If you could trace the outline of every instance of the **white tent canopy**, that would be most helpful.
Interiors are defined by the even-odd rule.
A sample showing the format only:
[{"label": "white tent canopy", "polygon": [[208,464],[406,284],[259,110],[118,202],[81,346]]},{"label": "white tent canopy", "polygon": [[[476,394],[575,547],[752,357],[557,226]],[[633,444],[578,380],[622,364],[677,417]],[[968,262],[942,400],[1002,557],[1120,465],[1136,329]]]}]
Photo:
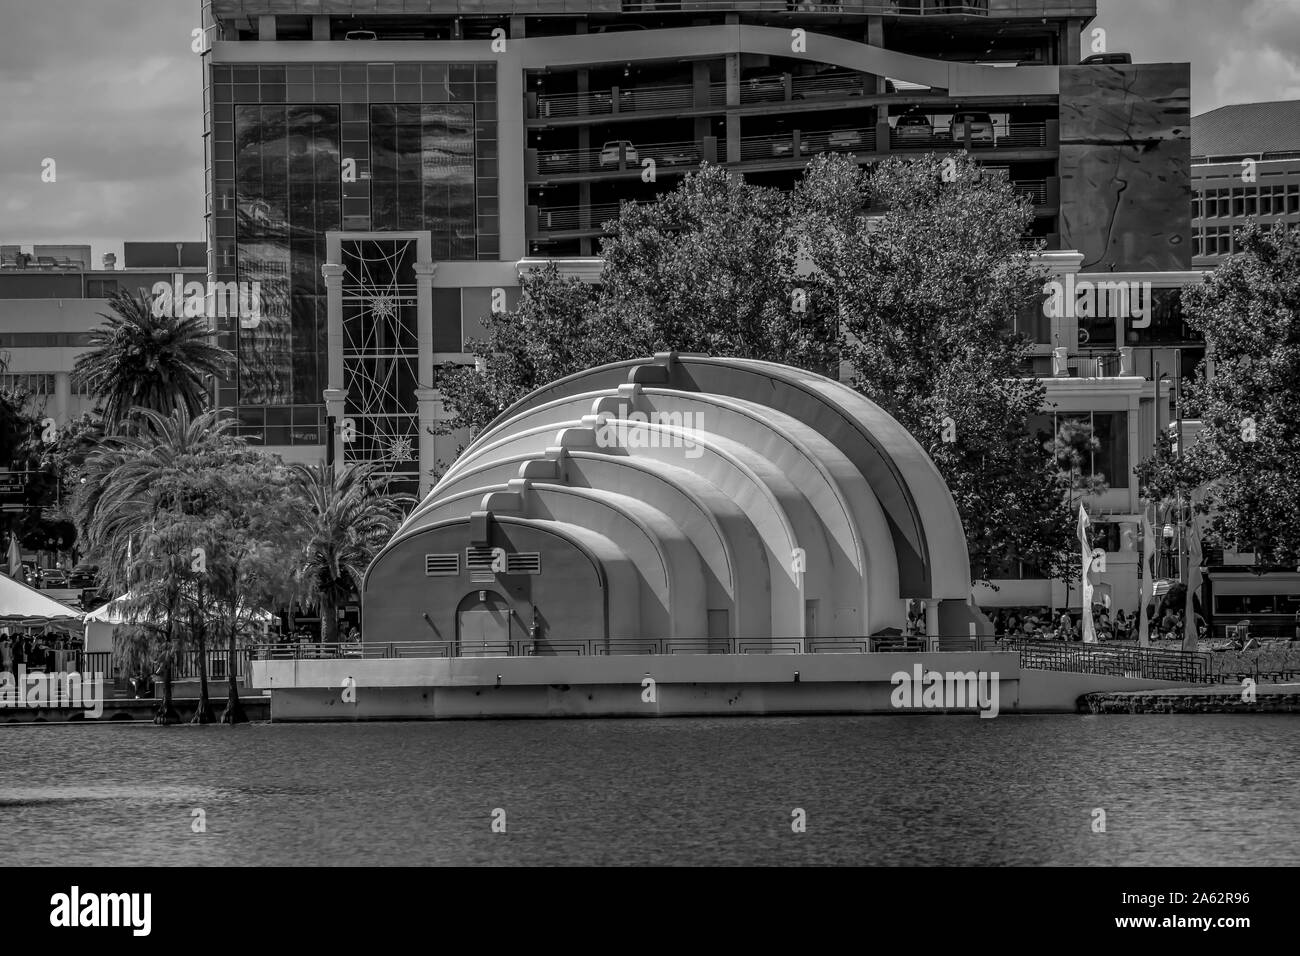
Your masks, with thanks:
[{"label": "white tent canopy", "polygon": [[[86,614],[84,618],[85,624],[85,650],[90,651],[111,651],[114,627],[127,622],[126,604],[132,595],[127,593]],[[253,612],[252,617],[254,621],[264,626],[276,620],[276,616],[265,610],[260,609]]]},{"label": "white tent canopy", "polygon": [[46,623],[67,625],[82,620],[83,614],[6,575],[0,575],[0,624],[29,624],[35,626]]}]

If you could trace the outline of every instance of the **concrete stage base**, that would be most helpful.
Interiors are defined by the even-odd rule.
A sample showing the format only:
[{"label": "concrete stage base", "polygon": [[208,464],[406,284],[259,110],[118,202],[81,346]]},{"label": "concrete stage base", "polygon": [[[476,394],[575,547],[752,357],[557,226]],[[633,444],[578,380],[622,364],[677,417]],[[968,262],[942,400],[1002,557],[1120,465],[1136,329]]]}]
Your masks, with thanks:
[{"label": "concrete stage base", "polygon": [[998,681],[998,713],[1079,713],[1081,696],[1092,693],[1165,689],[1182,686],[1174,682],[1066,672],[1022,671],[1015,652],[701,655],[649,655],[403,659],[275,660],[253,662],[253,687],[270,692],[272,721],[325,721],[579,717],[631,717],[823,714],[975,714],[978,707],[897,707],[892,700],[894,674],[902,672],[982,673]]}]

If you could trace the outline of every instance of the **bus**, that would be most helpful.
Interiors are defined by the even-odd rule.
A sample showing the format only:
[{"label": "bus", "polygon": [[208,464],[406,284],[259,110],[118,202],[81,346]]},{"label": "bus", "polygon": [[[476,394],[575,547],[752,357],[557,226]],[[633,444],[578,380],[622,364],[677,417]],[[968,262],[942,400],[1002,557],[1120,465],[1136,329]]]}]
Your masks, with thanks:
[{"label": "bus", "polygon": [[[1205,574],[1203,607],[1205,611],[1210,636],[1216,638],[1247,636],[1260,639],[1281,639],[1296,640],[1300,635],[1300,570],[1262,569],[1246,566],[1207,567]],[[1237,629],[1241,625],[1247,626],[1244,636]]]}]

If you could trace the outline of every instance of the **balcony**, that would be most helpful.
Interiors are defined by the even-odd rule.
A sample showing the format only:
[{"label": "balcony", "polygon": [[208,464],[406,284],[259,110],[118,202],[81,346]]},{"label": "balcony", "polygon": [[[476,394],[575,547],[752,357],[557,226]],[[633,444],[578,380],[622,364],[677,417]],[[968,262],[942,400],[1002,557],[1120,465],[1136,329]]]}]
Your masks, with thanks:
[{"label": "balcony", "polygon": [[1065,347],[1056,347],[1050,356],[1051,378],[1060,379],[1069,378],[1092,379],[1130,377],[1136,375],[1132,348],[1123,348],[1113,352],[1070,353]]}]

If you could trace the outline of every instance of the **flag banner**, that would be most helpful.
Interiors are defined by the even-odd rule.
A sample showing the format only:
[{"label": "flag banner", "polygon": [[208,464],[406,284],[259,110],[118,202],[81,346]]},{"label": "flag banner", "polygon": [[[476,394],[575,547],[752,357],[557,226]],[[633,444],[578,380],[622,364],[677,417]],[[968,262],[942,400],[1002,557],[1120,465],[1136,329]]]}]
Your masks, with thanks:
[{"label": "flag banner", "polygon": [[1139,615],[1139,646],[1148,648],[1150,640],[1147,610],[1154,593],[1154,582],[1153,565],[1155,545],[1154,536],[1150,515],[1150,506],[1143,508],[1142,517],[1143,536],[1142,581]]},{"label": "flag banner", "polygon": [[1093,585],[1090,576],[1092,560],[1092,550],[1088,530],[1090,523],[1082,502],[1079,509],[1078,534],[1081,547],[1081,579],[1082,603],[1081,616],[1082,639],[1084,643],[1096,643],[1096,637],[1092,611]]},{"label": "flag banner", "polygon": [[21,578],[21,550],[15,534],[11,530],[7,556],[9,576],[17,581]]},{"label": "flag banner", "polygon": [[1188,523],[1187,535],[1189,558],[1185,600],[1183,651],[1194,652],[1198,649],[1199,634],[1196,610],[1199,589],[1202,583],[1201,567],[1202,559],[1202,549],[1198,524],[1194,508],[1200,499],[1201,493],[1199,489],[1192,493],[1190,502],[1191,512]]}]

